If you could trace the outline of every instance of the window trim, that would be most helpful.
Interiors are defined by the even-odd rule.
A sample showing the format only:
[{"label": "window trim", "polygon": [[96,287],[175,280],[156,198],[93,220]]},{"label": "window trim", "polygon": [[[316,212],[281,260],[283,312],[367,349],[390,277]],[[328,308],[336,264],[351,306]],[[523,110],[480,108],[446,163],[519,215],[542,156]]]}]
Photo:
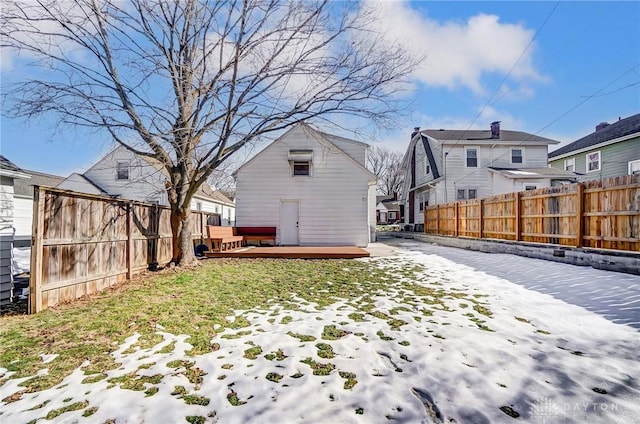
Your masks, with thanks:
[{"label": "window trim", "polygon": [[[632,165],[636,164],[640,166],[640,160],[634,160],[628,162],[628,174],[630,175],[634,175],[632,172]],[[640,173],[640,169],[637,171],[639,175]]]},{"label": "window trim", "polygon": [[[464,166],[465,168],[469,168],[476,169],[480,167],[480,150],[479,146],[465,146],[464,149]],[[476,154],[476,165],[474,166],[468,166],[468,159],[469,161],[468,152],[471,150],[475,150]]]},{"label": "window trim", "polygon": [[[601,171],[602,167],[602,155],[600,150],[596,151],[594,151],[586,153],[585,159],[586,169],[586,173],[597,172]],[[597,161],[598,165],[597,169],[590,169],[589,164],[590,164],[589,157],[590,155],[594,155],[596,154],[598,155],[598,159]]]},{"label": "window trim", "polygon": [[[525,151],[524,147],[511,147],[510,150],[510,163],[513,164],[519,164],[521,165],[525,163]],[[521,162],[514,162],[514,156],[513,154],[514,150],[520,150],[521,154],[520,159],[521,157]]]},{"label": "window trim", "polygon": [[[126,181],[130,180],[130,166],[129,162],[125,161],[117,161],[116,164],[116,180],[119,181]],[[121,178],[121,172],[123,172],[126,171],[126,178]],[[124,169],[121,169],[121,166],[124,166]]]},{"label": "window trim", "polygon": [[[575,157],[567,159],[564,160],[564,170],[566,171],[575,172]],[[572,164],[570,165],[574,168],[571,170],[568,169],[568,168],[568,164]]]},{"label": "window trim", "polygon": [[[310,160],[308,161],[290,161],[291,167],[291,177],[311,177],[312,175],[312,161]],[[296,174],[296,165],[300,166],[305,165],[306,165],[308,169],[308,173],[300,173]]]}]

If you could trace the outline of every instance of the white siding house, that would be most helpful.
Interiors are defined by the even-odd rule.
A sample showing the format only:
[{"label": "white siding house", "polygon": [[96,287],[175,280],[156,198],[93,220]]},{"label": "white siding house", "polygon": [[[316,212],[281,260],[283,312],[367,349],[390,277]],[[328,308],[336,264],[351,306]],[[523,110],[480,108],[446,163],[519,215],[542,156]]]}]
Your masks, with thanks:
[{"label": "white siding house", "polygon": [[[164,166],[152,159],[137,155],[124,147],[119,146],[102,158],[83,174],[72,174],[57,186],[60,188],[88,193],[108,195],[121,198],[156,203],[165,206],[169,205],[164,182],[168,179]],[[205,183],[193,197],[190,209],[213,213],[220,215],[223,225],[232,225],[235,221],[235,204],[221,193],[212,189]]]},{"label": "white siding house", "polygon": [[421,231],[424,223],[424,208],[431,205],[489,196],[497,194],[535,189],[575,181],[576,177],[575,173],[548,167],[547,157],[548,147],[560,142],[532,134],[516,131],[500,130],[500,122],[493,122],[490,130],[425,130],[415,129],[403,160],[405,176],[401,199],[405,207],[404,223],[411,228]]},{"label": "white siding house", "polygon": [[13,287],[12,252],[15,229],[14,224],[14,181],[18,179],[29,179],[28,175],[14,164],[2,156],[0,156],[0,304],[8,303],[11,300]]},{"label": "white siding house", "polygon": [[238,169],[236,187],[236,210],[238,226],[272,226],[277,228],[276,243],[282,245],[350,245],[365,246],[375,238],[375,191],[376,177],[364,167],[368,144],[323,133],[305,124],[298,124],[292,128]]}]

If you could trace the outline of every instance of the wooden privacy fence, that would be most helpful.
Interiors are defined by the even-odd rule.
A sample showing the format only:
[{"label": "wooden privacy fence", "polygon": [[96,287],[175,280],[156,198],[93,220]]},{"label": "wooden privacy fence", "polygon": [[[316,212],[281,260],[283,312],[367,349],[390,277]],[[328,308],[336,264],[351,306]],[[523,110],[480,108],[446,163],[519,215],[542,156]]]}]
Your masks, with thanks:
[{"label": "wooden privacy fence", "polygon": [[[34,209],[32,231],[29,313],[35,313],[60,303],[69,301],[100,291],[117,283],[131,278],[134,274],[158,264],[167,263],[172,259],[172,238],[169,208],[151,204],[36,186],[34,192]],[[191,211],[192,237],[198,242],[204,242],[206,213]]]},{"label": "wooden privacy fence", "polygon": [[495,239],[630,251],[640,251],[640,175],[631,175],[522,192],[504,194],[483,198],[436,205],[424,209],[425,234],[486,239]]}]

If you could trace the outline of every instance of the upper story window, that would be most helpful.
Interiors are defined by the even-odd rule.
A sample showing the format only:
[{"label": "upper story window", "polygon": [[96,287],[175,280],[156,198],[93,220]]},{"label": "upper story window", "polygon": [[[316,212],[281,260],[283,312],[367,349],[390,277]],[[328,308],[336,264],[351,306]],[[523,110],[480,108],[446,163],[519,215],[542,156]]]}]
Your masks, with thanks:
[{"label": "upper story window", "polygon": [[601,167],[601,154],[600,150],[595,152],[591,152],[586,155],[586,168],[587,172],[591,172],[600,171]]},{"label": "upper story window", "polygon": [[571,158],[569,159],[565,159],[564,162],[564,168],[566,171],[575,172],[575,158]]},{"label": "upper story window", "polygon": [[479,149],[476,147],[465,147],[465,167],[472,168],[477,168],[478,166],[478,155]]},{"label": "upper story window", "polygon": [[292,169],[292,175],[295,176],[310,176],[311,164],[311,162],[307,161],[305,162],[293,162]]},{"label": "upper story window", "polygon": [[628,164],[629,171],[629,175],[636,175],[640,174],[640,160],[633,160],[635,161],[630,161]]},{"label": "upper story window", "polygon": [[429,175],[431,172],[430,164],[429,163],[428,158],[425,158],[425,165],[424,170],[425,168],[425,175]]},{"label": "upper story window", "polygon": [[127,162],[117,162],[117,167],[116,171],[117,175],[117,180],[129,180],[129,163]]},{"label": "upper story window", "polygon": [[524,163],[524,149],[520,147],[516,148],[512,148],[511,151],[511,163],[514,164],[520,164]]}]

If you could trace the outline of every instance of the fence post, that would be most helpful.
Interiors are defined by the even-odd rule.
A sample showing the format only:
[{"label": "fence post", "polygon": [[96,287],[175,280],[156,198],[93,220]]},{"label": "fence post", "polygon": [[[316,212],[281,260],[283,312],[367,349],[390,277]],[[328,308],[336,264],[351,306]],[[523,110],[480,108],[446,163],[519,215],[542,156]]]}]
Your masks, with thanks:
[{"label": "fence post", "polygon": [[33,211],[30,268],[29,295],[29,301],[28,314],[38,313],[42,308],[43,251],[44,212],[45,197],[43,188],[38,186],[34,186],[34,192]]},{"label": "fence post", "polygon": [[479,238],[482,239],[483,237],[484,218],[483,215],[483,199],[480,199],[479,202]]},{"label": "fence post", "polygon": [[132,235],[133,229],[133,216],[132,206],[131,202],[128,202],[126,210],[127,212],[126,217],[127,245],[126,250],[126,254],[127,272],[126,277],[129,281],[132,277],[133,273],[133,239]]},{"label": "fence post", "polygon": [[439,214],[440,204],[436,205],[436,235],[440,235],[440,212]]},{"label": "fence post", "polygon": [[577,183],[576,199],[577,203],[576,208],[576,247],[579,248],[583,246],[584,226],[584,185],[581,183]]},{"label": "fence post", "polygon": [[515,192],[515,203],[514,207],[515,213],[515,240],[520,242],[521,238],[521,192]]},{"label": "fence post", "polygon": [[455,224],[454,231],[454,236],[458,238],[459,232],[459,202],[455,202],[454,207],[454,217],[455,221],[454,226]]}]

